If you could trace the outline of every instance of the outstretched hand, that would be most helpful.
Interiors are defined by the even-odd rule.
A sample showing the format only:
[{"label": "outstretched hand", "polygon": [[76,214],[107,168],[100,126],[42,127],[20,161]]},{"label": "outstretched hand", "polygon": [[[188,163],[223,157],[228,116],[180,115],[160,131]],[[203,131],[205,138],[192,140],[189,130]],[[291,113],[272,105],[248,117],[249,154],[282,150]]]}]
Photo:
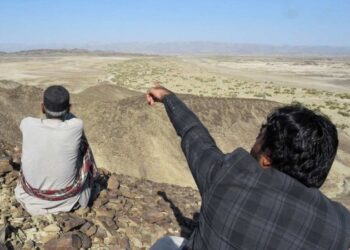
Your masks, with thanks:
[{"label": "outstretched hand", "polygon": [[164,97],[172,93],[171,92],[171,91],[158,84],[157,85],[149,90],[148,91],[146,95],[147,103],[150,105],[154,105],[156,101],[157,102],[163,102]]}]

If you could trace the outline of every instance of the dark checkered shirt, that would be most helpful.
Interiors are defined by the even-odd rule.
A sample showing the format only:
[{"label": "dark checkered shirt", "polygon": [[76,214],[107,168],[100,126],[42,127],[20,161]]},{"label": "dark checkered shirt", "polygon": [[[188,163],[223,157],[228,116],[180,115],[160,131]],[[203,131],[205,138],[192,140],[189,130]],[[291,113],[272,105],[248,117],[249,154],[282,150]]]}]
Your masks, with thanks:
[{"label": "dark checkered shirt", "polygon": [[202,198],[202,203],[198,227],[194,231],[187,245],[189,249],[211,250],[226,249],[326,249],[334,250],[350,248],[350,215],[348,210],[338,203],[332,201],[325,196],[317,188],[308,188],[296,180],[275,169],[263,169],[249,153],[240,147],[230,154],[223,154],[217,146],[207,130],[199,120],[175,95],[171,94],[164,98],[165,108],[178,134],[182,139],[181,145]]}]

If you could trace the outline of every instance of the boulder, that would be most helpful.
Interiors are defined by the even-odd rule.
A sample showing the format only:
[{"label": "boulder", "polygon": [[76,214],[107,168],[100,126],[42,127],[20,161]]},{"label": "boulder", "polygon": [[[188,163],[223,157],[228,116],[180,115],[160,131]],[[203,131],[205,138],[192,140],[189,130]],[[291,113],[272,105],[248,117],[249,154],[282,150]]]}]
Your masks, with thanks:
[{"label": "boulder", "polygon": [[71,233],[67,233],[63,235],[60,238],[49,241],[44,245],[44,249],[47,250],[62,250],[60,249],[69,250],[76,250],[81,248],[82,246],[82,242],[80,237],[76,234]]},{"label": "boulder", "polygon": [[8,161],[9,160],[0,160],[0,176],[4,176],[7,172],[8,173],[12,171],[12,168]]},{"label": "boulder", "polygon": [[120,185],[120,183],[117,176],[114,174],[113,174],[109,177],[107,185],[107,188],[111,190],[115,190],[119,189]]},{"label": "boulder", "polygon": [[68,232],[74,229],[76,229],[85,224],[86,220],[77,216],[71,215],[69,216],[61,222],[60,227],[62,228],[63,232]]}]

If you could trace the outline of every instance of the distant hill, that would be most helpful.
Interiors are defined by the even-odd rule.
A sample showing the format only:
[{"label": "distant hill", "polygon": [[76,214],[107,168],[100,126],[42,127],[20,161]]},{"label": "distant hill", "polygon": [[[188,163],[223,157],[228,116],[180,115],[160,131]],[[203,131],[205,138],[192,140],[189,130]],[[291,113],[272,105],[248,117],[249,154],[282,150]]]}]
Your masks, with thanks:
[{"label": "distant hill", "polygon": [[48,51],[44,48],[59,50],[64,53],[68,52],[73,53],[87,53],[86,50],[93,51],[96,53],[107,53],[108,54],[117,52],[122,53],[156,54],[165,55],[252,55],[260,56],[267,55],[304,56],[350,56],[350,47],[315,46],[295,46],[254,44],[234,43],[206,42],[177,42],[155,43],[130,42],[128,43],[115,43],[103,44],[93,43],[68,45],[70,44],[57,45],[22,45],[0,44],[0,50],[10,52],[23,50],[19,53],[29,53],[23,51],[25,50]]},{"label": "distant hill", "polygon": [[146,55],[134,53],[120,52],[104,50],[94,50],[82,49],[78,49],[74,48],[76,49],[41,49],[23,50],[11,52],[8,52],[0,51],[0,56],[63,56],[67,55],[86,56],[115,56],[119,57],[126,56],[144,56]]}]

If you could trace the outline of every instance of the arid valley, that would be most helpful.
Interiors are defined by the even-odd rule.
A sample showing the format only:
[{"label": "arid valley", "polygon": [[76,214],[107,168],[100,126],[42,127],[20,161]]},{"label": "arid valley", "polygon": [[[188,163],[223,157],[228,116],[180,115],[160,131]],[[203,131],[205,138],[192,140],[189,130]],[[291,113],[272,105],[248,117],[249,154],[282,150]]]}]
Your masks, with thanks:
[{"label": "arid valley", "polygon": [[301,103],[330,117],[337,125],[341,143],[336,161],[328,182],[325,186],[325,191],[333,198],[347,189],[347,178],[350,174],[350,58],[258,57],[233,57],[145,56],[141,55],[72,51],[34,51],[30,52],[3,54],[0,59],[1,115],[1,138],[6,145],[20,144],[19,123],[24,116],[40,116],[41,89],[53,84],[64,84],[73,94],[73,112],[84,120],[86,132],[94,150],[98,165],[115,172],[156,181],[194,187],[194,183],[184,160],[175,131],[171,127],[161,106],[149,108],[144,100],[144,95],[148,88],[158,82],[177,93],[184,95],[184,99],[198,114],[208,128],[223,151],[228,152],[239,146],[249,149],[253,142],[261,124],[269,112],[275,107],[282,104]]},{"label": "arid valley", "polygon": [[301,103],[312,109],[325,114],[337,125],[340,142],[337,156],[328,179],[322,188],[323,192],[329,197],[338,200],[350,209],[350,58],[346,57],[228,56],[166,56],[92,52],[76,50],[69,51],[61,50],[54,51],[39,50],[13,53],[0,53],[0,147],[3,157],[16,145],[21,146],[20,121],[27,116],[41,117],[40,106],[43,88],[55,84],[64,84],[72,93],[72,112],[84,121],[84,128],[99,167],[114,173],[135,177],[142,180],[194,188],[194,182],[180,147],[180,141],[170,123],[162,106],[149,107],[145,100],[145,92],[156,83],[160,83],[178,94],[198,115],[208,129],[223,152],[230,152],[239,146],[249,150],[253,143],[262,123],[273,109],[284,104]]}]

